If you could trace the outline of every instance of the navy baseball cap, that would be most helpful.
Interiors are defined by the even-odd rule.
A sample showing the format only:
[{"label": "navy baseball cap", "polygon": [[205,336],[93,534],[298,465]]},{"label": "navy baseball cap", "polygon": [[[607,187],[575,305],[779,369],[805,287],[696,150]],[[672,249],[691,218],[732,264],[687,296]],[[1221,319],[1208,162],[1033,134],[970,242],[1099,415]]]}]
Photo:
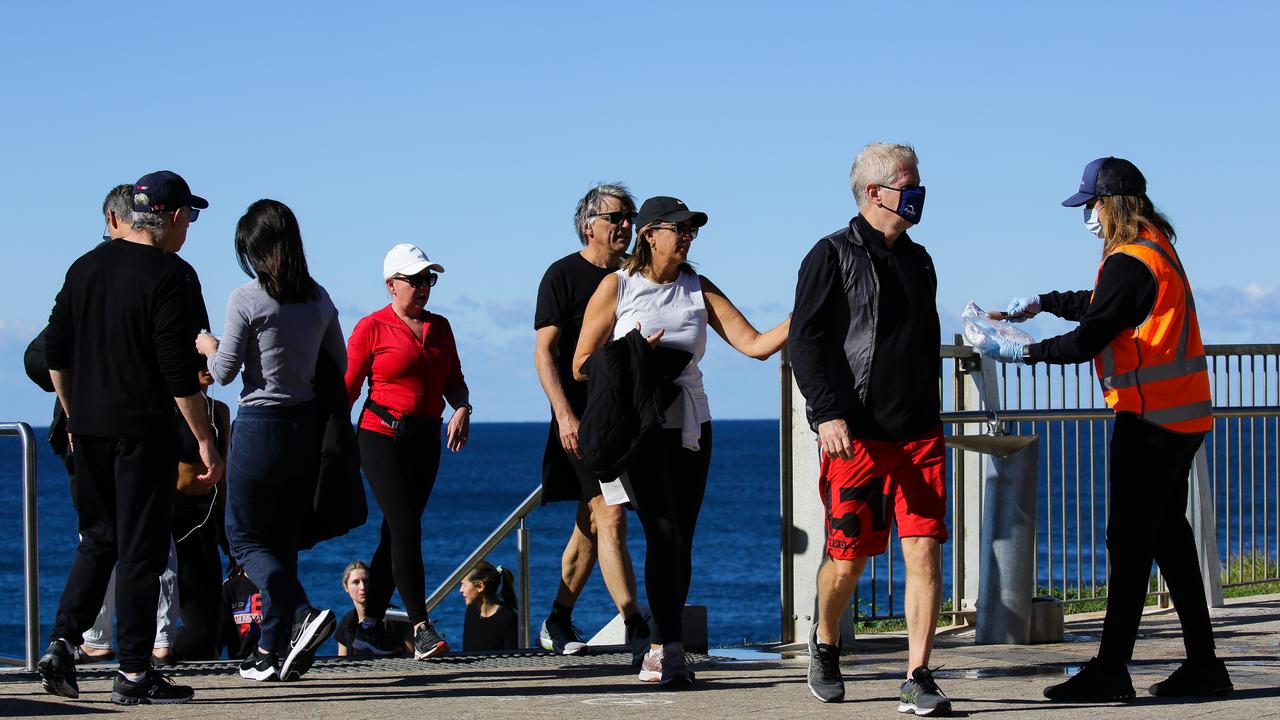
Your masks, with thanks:
[{"label": "navy baseball cap", "polygon": [[132,204],[134,211],[151,213],[170,212],[181,207],[190,207],[204,210],[209,207],[208,201],[192,194],[188,184],[182,177],[169,170],[150,173],[142,177],[135,183]]},{"label": "navy baseball cap", "polygon": [[1079,191],[1061,203],[1065,207],[1078,207],[1084,205],[1097,197],[1120,195],[1136,196],[1146,194],[1146,179],[1136,166],[1128,160],[1114,157],[1106,157],[1094,160],[1085,167]]},{"label": "navy baseball cap", "polygon": [[707,213],[690,211],[685,203],[675,197],[661,196],[656,196],[645,200],[638,212],[635,227],[642,229],[653,222],[663,222],[675,224],[684,223],[689,223],[696,227],[703,227],[708,221]]}]

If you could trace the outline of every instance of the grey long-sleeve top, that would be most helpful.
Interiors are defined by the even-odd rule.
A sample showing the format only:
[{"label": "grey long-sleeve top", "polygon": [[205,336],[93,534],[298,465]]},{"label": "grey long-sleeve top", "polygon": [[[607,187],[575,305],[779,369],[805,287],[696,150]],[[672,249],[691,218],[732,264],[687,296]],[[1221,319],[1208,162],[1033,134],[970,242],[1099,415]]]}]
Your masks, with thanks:
[{"label": "grey long-sleeve top", "polygon": [[259,406],[283,406],[308,402],[316,397],[313,383],[319,351],[327,352],[341,371],[345,371],[347,359],[344,339],[335,306],[324,288],[317,283],[317,298],[308,302],[281,304],[269,296],[255,280],[234,290],[229,298],[223,334],[217,353],[208,361],[209,370],[221,385],[229,384],[243,369],[243,387],[239,400],[240,405]]}]

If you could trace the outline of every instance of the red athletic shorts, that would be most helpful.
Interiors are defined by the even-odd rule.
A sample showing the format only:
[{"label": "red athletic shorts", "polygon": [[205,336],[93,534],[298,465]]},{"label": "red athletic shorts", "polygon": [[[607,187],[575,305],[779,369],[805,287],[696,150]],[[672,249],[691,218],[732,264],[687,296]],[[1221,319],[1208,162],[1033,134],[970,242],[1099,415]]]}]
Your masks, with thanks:
[{"label": "red athletic shorts", "polygon": [[826,514],[827,552],[832,558],[846,560],[877,555],[885,552],[890,532],[890,522],[896,521],[900,537],[933,537],[944,543],[948,537],[946,525],[946,458],[943,434],[941,426],[925,435],[902,441],[887,441],[852,438],[853,458],[848,460],[822,454],[819,483]]}]

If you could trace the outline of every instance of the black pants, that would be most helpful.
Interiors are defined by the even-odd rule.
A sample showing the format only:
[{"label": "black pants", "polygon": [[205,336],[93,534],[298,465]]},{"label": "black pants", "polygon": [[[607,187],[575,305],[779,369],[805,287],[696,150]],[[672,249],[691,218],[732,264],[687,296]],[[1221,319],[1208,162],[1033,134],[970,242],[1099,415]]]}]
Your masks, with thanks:
[{"label": "black pants", "polygon": [[628,468],[632,503],[644,530],[646,541],[645,584],[649,605],[657,632],[654,642],[683,642],[683,608],[688,596],[692,574],[692,551],[695,528],[705,492],[712,448],[711,422],[702,423],[698,452],[681,447],[681,430],[668,429],[652,434],[648,446]]},{"label": "black pants", "polygon": [[210,503],[211,498],[194,498],[175,493],[173,516],[173,537],[176,543],[178,568],[177,573],[180,627],[171,647],[177,660],[211,660],[217,658],[217,635],[222,583],[222,563],[217,541],[222,502]]},{"label": "black pants", "polygon": [[1110,450],[1111,464],[1109,482],[1111,508],[1107,531],[1107,545],[1110,555],[1110,574],[1107,606],[1098,658],[1127,663],[1131,658],[1146,597],[1153,559],[1167,582],[1182,628],[1185,647],[1188,659],[1205,659],[1215,657],[1213,636],[1193,532],[1185,516],[1188,497],[1188,476],[1204,434],[1177,434],[1147,422],[1128,412],[1116,415]]},{"label": "black pants", "polygon": [[51,638],[64,638],[77,646],[83,641],[82,632],[91,627],[102,605],[112,570],[116,568],[116,626],[120,669],[131,674],[148,669],[153,648],[160,573],[164,571],[168,558],[172,500],[176,481],[177,451],[172,425],[164,425],[142,439],[105,438],[76,435],[75,444],[76,496],[81,538],[64,587]]},{"label": "black pants", "polygon": [[421,545],[423,513],[435,482],[441,455],[441,444],[438,425],[435,432],[412,440],[398,439],[361,429],[358,434],[361,464],[373,494],[383,514],[379,543],[370,563],[370,581],[366,604],[366,617],[382,619],[394,592],[398,590],[411,624],[415,625],[426,620],[424,571]]}]

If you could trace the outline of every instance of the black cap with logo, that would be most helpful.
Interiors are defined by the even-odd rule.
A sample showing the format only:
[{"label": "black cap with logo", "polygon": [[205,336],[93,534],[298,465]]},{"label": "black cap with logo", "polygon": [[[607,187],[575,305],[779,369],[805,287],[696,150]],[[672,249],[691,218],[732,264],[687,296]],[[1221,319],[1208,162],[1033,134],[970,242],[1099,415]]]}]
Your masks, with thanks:
[{"label": "black cap with logo", "polygon": [[676,198],[667,196],[656,196],[645,200],[638,212],[634,227],[641,229],[654,222],[662,222],[676,224],[687,223],[697,227],[703,227],[708,221],[707,213],[690,211],[685,203]]}]

